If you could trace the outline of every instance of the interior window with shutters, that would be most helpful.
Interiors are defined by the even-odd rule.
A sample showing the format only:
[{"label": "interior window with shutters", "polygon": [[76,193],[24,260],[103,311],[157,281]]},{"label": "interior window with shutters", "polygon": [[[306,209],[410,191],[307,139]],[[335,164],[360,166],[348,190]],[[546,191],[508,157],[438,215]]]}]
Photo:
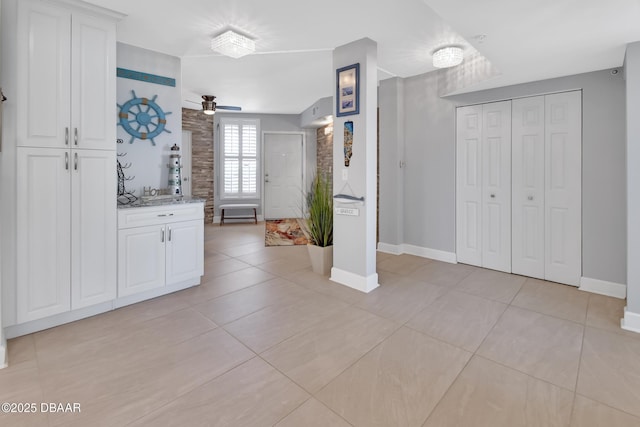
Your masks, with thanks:
[{"label": "interior window with shutters", "polygon": [[258,198],[258,158],[259,152],[258,148],[259,120],[226,119],[222,118],[221,123],[222,172],[221,177],[222,181],[221,190],[223,199],[244,198]]}]

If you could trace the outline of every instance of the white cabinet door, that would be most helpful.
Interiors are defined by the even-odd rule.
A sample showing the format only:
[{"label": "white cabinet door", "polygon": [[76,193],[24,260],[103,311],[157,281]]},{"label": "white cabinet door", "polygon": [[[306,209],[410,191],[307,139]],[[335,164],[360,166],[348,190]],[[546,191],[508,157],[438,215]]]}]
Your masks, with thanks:
[{"label": "white cabinet door", "polygon": [[72,89],[71,140],[74,147],[97,149],[115,150],[116,138],[116,38],[115,23],[75,12],[72,17]]},{"label": "white cabinet door", "polygon": [[63,147],[68,146],[70,134],[71,77],[71,16],[69,12],[56,6],[45,3],[20,0],[19,5],[17,42],[18,46],[17,67],[18,78],[17,87],[17,146],[48,147]]},{"label": "white cabinet door", "polygon": [[581,91],[574,91],[545,96],[545,114],[546,118],[545,135],[545,172],[546,176],[545,237],[545,279],[578,286],[581,275],[581,145],[582,138],[581,129]]},{"label": "white cabinet door", "polygon": [[68,150],[19,147],[17,151],[17,317],[18,324],[64,312],[70,310],[70,252],[70,162]]},{"label": "white cabinet door", "polygon": [[111,300],[116,297],[116,261],[117,225],[116,186],[114,180],[114,166],[116,162],[116,154],[112,151],[86,150],[72,150],[71,156],[72,196],[72,308],[76,309]]},{"label": "white cabinet door", "polygon": [[513,100],[512,129],[512,177],[513,181],[512,196],[513,201],[512,214],[512,225],[513,229],[512,244],[512,272],[521,275],[544,279],[545,273],[545,242],[544,238],[545,179],[545,101],[544,96],[538,96]]},{"label": "white cabinet door", "polygon": [[511,100],[483,105],[482,154],[483,158],[482,175],[483,210],[482,215],[482,266],[488,268],[507,272],[511,272]]},{"label": "white cabinet door", "polygon": [[482,137],[482,105],[457,108],[457,193],[456,201],[457,217],[457,261],[464,263],[478,266],[482,264],[482,149],[481,141]]},{"label": "white cabinet door", "polygon": [[177,222],[166,225],[167,234],[166,257],[166,284],[170,285],[186,280],[204,275],[203,263],[204,253],[204,226],[202,220],[192,220],[194,221]]},{"label": "white cabinet door", "polygon": [[153,226],[139,227],[119,230],[118,235],[118,296],[122,297],[157,288],[163,287],[165,283],[165,225],[154,225]]}]

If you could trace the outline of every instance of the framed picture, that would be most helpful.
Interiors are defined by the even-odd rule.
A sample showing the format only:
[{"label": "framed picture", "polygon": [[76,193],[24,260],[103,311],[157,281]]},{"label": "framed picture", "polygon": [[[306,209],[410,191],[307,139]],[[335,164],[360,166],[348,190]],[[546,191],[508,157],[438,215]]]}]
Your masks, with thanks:
[{"label": "framed picture", "polygon": [[336,72],[336,108],[336,113],[337,117],[359,114],[359,63],[338,69]]}]

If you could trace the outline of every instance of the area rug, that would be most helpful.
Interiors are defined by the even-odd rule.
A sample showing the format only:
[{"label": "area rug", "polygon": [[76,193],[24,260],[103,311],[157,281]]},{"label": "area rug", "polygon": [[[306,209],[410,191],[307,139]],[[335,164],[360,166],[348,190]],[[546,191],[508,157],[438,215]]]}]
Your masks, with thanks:
[{"label": "area rug", "polygon": [[288,219],[265,220],[265,246],[278,246],[301,245],[306,245],[308,241],[302,229],[303,219],[292,218]]}]

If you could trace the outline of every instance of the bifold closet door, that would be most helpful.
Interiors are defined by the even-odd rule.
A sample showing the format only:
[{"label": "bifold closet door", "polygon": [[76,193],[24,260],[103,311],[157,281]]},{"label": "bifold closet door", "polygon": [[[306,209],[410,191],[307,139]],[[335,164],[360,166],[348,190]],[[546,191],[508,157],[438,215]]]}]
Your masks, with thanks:
[{"label": "bifold closet door", "polygon": [[541,279],[545,278],[545,96],[529,97],[512,100],[512,126],[513,130],[512,147],[512,197],[513,201],[512,214],[513,235],[512,246],[512,272],[518,274]]},{"label": "bifold closet door", "polygon": [[580,284],[581,270],[581,158],[582,124],[581,91],[574,91],[545,96],[545,279],[576,286]]},{"label": "bifold closet door", "polygon": [[513,238],[512,269],[514,273],[577,286],[581,275],[581,91],[574,91],[543,96],[518,99],[513,101]]},{"label": "bifold closet door", "polygon": [[483,112],[482,105],[458,107],[456,120],[457,180],[456,202],[457,256],[458,262],[479,266],[482,265],[482,174],[482,130]]},{"label": "bifold closet door", "polygon": [[506,101],[458,108],[457,113],[457,257],[459,262],[509,272],[511,271],[511,101]]}]

